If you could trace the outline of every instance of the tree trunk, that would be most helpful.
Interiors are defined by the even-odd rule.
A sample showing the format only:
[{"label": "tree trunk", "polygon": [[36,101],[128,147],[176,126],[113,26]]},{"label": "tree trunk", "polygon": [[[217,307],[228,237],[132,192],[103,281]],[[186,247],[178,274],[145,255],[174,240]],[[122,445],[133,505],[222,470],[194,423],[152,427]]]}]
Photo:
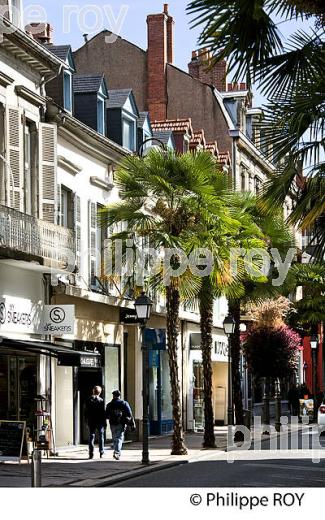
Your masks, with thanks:
[{"label": "tree trunk", "polygon": [[200,314],[201,345],[203,366],[204,384],[204,414],[205,422],[203,447],[208,448],[216,448],[214,429],[214,417],[212,399],[212,362],[211,358],[212,340],[213,314],[213,293],[210,278],[206,277],[203,282],[199,297]]},{"label": "tree trunk", "polygon": [[244,421],[241,384],[240,371],[240,353],[241,349],[240,340],[240,300],[229,300],[229,313],[234,318],[235,324],[235,330],[230,339],[232,362],[232,376],[233,396],[233,400],[235,408],[235,412],[236,424],[243,425]]},{"label": "tree trunk", "polygon": [[169,361],[171,388],[171,392],[173,412],[174,432],[172,442],[172,455],[187,455],[187,450],[184,441],[182,422],[182,413],[181,404],[180,385],[178,375],[178,341],[180,325],[179,324],[179,310],[180,302],[179,291],[171,285],[166,288],[167,323],[167,337]]}]

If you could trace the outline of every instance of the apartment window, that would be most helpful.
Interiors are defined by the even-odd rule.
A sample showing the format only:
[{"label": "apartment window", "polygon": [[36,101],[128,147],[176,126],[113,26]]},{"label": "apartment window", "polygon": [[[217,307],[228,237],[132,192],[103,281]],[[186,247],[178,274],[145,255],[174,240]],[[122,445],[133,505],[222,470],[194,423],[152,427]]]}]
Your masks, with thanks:
[{"label": "apartment window", "polygon": [[34,122],[26,121],[24,128],[24,142],[23,146],[24,158],[24,184],[23,188],[24,192],[24,213],[37,216],[38,179],[36,169],[37,163],[38,141],[38,135],[36,125]]},{"label": "apartment window", "polygon": [[68,112],[72,112],[72,76],[70,72],[64,71],[63,79],[64,97],[64,109],[68,111]]},{"label": "apartment window", "polygon": [[134,121],[123,118],[123,146],[131,151],[135,151],[135,125]]},{"label": "apartment window", "polygon": [[0,103],[0,204],[5,205],[6,203],[6,170],[5,149],[5,143],[4,139],[5,129],[5,115],[4,106]]},{"label": "apartment window", "polygon": [[99,96],[97,98],[97,130],[99,134],[105,135],[105,101],[103,97]]},{"label": "apartment window", "polygon": [[32,215],[32,157],[33,153],[32,148],[32,140],[30,124],[25,126],[24,143],[24,205],[25,213]]},{"label": "apartment window", "polygon": [[73,195],[72,191],[65,187],[61,186],[60,204],[59,215],[59,224],[64,227],[72,229],[74,224],[73,219]]}]

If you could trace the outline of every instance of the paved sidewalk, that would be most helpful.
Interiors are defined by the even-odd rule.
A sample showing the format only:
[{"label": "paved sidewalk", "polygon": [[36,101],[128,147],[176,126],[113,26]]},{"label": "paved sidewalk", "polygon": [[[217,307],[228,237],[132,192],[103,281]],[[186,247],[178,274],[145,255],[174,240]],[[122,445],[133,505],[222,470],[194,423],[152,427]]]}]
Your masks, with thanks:
[{"label": "paved sidewalk", "polygon": [[[141,465],[142,443],[125,443],[121,459],[116,462],[112,456],[113,452],[110,446],[106,446],[104,458],[100,460],[97,447],[94,460],[89,460],[87,446],[79,446],[75,448],[58,450],[60,456],[53,458],[42,458],[42,487],[99,487],[123,480],[127,477],[133,476],[189,462],[192,458],[197,459],[202,455],[206,456],[210,452],[215,452],[215,450],[202,450],[202,434],[186,434],[186,443],[188,450],[188,456],[170,456],[171,436],[150,439],[150,466]],[[0,464],[0,487],[31,487],[31,465],[24,461],[20,465],[11,463]],[[226,446],[226,438],[225,431],[223,428],[220,432],[216,431],[218,450],[224,450]]]},{"label": "paved sidewalk", "polygon": [[[97,447],[94,460],[89,460],[87,446],[59,449],[59,457],[42,459],[42,487],[99,487],[106,486],[119,482],[128,478],[189,462],[196,462],[200,460],[214,459],[218,452],[225,452],[227,445],[227,427],[215,427],[217,450],[208,450],[202,449],[203,434],[185,434],[185,440],[188,450],[188,456],[170,456],[171,436],[158,437],[150,439],[150,466],[141,465],[142,444],[138,442],[132,443],[125,443],[120,461],[113,460],[111,446],[106,447],[104,458],[100,460]],[[0,464],[0,487],[31,487],[31,466],[24,461],[21,465],[12,463]],[[263,436],[263,440],[269,440],[270,436]]]}]

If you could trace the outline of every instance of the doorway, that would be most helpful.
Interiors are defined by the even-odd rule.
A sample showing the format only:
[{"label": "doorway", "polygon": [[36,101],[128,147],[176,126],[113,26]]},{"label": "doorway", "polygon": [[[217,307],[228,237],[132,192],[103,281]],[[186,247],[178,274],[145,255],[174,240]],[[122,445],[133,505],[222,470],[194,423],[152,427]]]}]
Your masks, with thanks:
[{"label": "doorway", "polygon": [[[85,369],[79,368],[78,379],[79,406],[80,428],[80,444],[87,444],[89,435],[88,429],[85,416],[86,406],[88,400],[92,394],[92,390],[94,386],[99,386],[103,387],[103,369]],[[101,397],[105,398],[103,389],[103,393]]]}]

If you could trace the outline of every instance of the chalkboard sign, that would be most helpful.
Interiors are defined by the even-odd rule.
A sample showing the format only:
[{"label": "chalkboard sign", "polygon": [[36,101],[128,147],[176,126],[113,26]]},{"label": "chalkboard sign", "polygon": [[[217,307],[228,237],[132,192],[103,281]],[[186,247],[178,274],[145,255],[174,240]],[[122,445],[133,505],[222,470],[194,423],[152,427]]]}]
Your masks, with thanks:
[{"label": "chalkboard sign", "polygon": [[26,423],[23,421],[14,421],[0,420],[0,461],[20,461],[22,454],[23,445],[25,434]]}]

